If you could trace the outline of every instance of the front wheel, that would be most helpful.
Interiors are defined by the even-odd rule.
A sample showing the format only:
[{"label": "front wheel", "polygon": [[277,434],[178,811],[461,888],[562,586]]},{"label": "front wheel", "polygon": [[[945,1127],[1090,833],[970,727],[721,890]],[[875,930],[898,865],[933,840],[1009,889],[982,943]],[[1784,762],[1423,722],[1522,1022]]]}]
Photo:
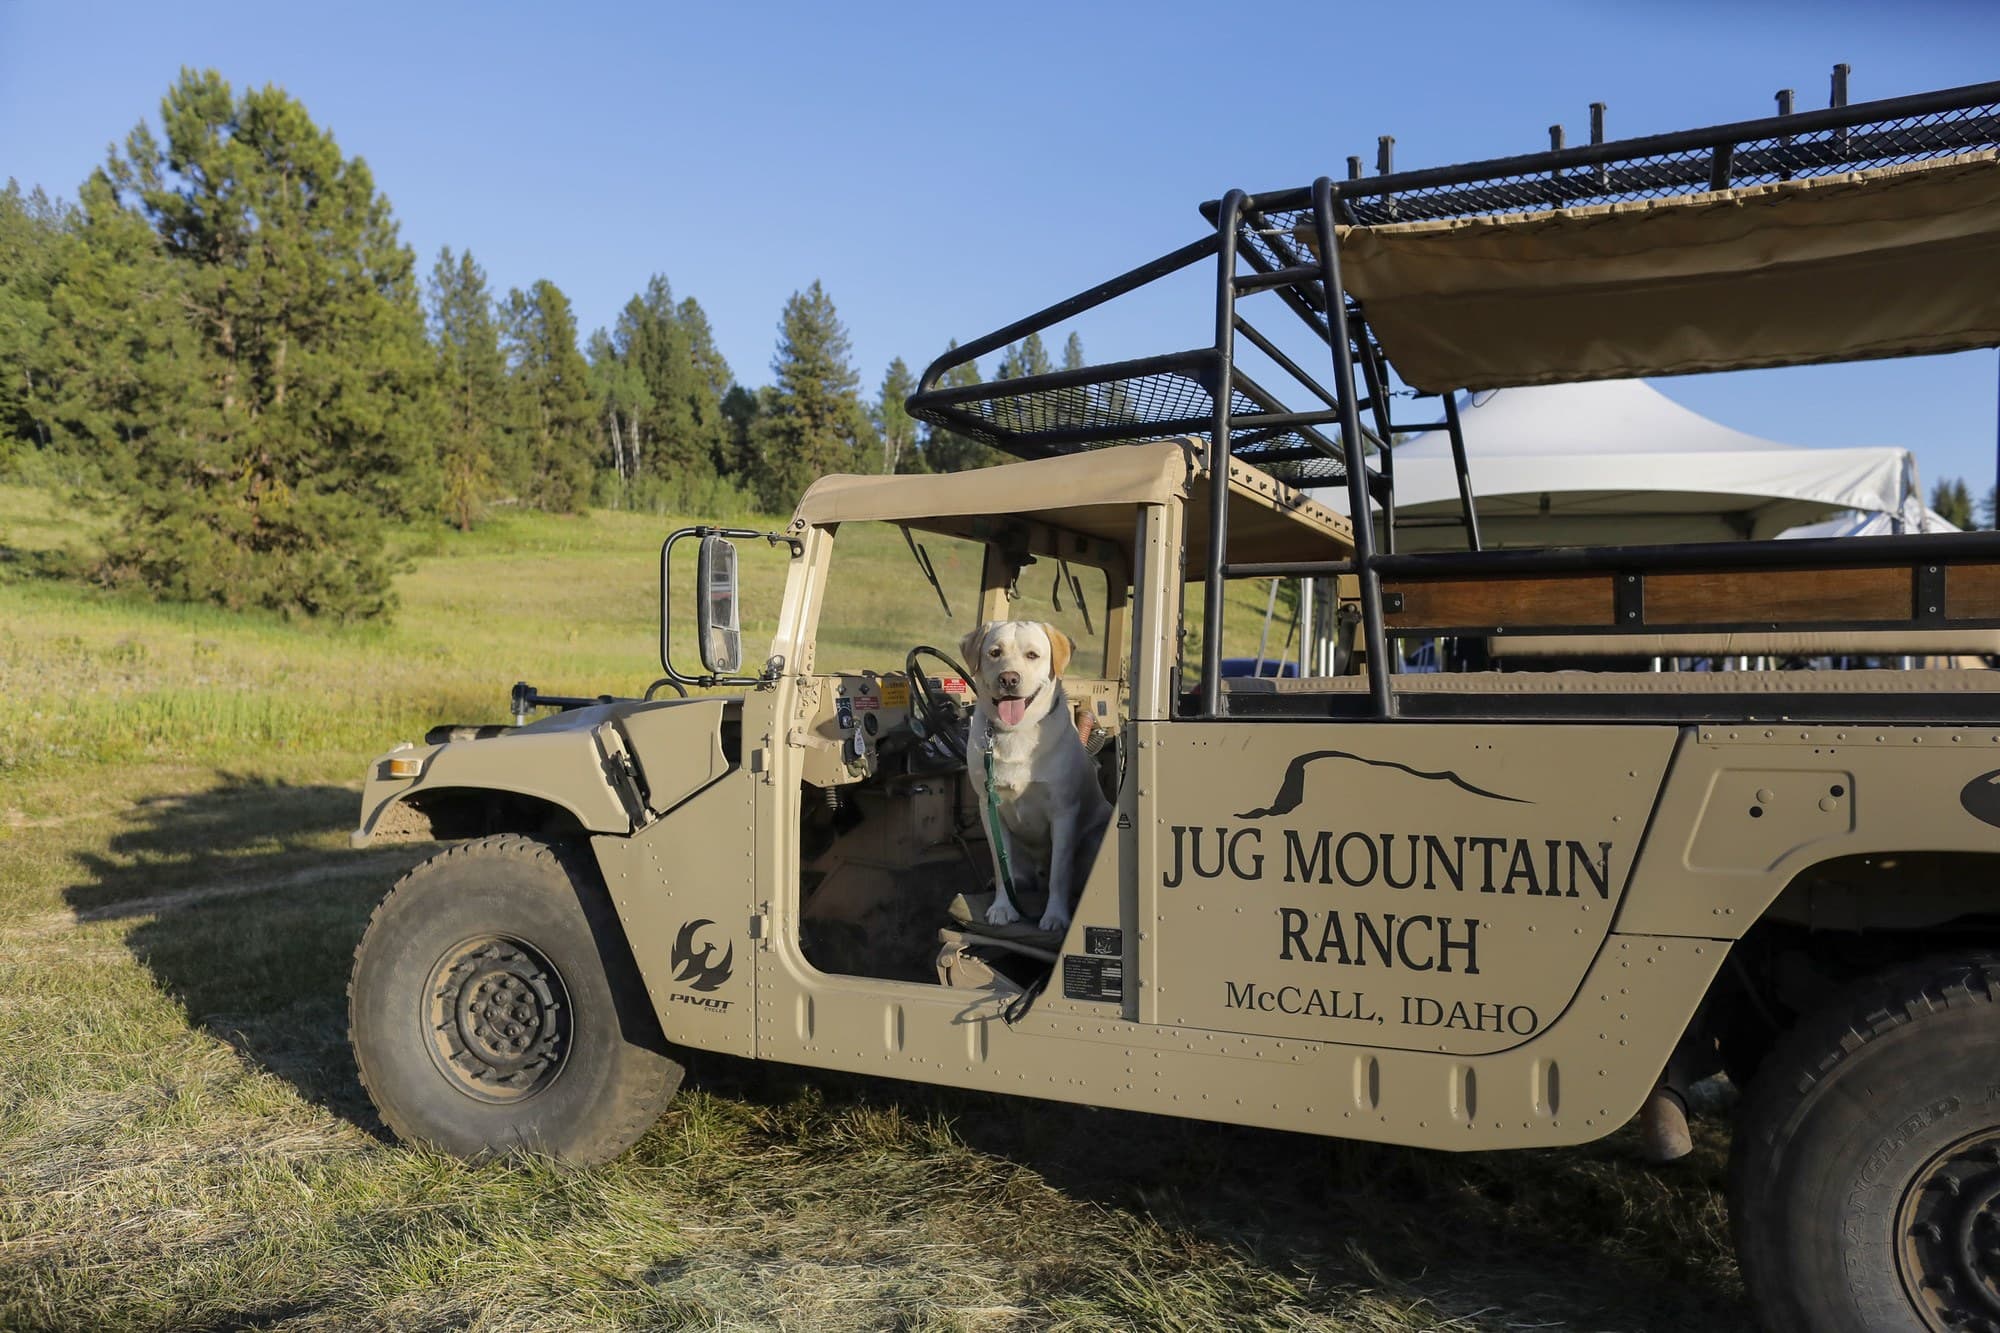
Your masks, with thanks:
[{"label": "front wheel", "polygon": [[2000,1333],[2000,1002],[2000,955],[1981,955],[1930,960],[1866,982],[1789,1034],[1766,1058],[1747,1092],[1732,1167],[1732,1212],[1746,1284],[1767,1326],[1784,1333]]},{"label": "front wheel", "polygon": [[681,1083],[682,1068],[669,1057],[616,917],[588,860],[567,847],[513,834],[457,845],[409,871],[378,907],[356,952],[350,990],[350,1036],[361,1079],[384,1123],[400,1137],[474,1159],[520,1151],[543,1152],[580,1165],[609,1160],[629,1148],[657,1119]]}]

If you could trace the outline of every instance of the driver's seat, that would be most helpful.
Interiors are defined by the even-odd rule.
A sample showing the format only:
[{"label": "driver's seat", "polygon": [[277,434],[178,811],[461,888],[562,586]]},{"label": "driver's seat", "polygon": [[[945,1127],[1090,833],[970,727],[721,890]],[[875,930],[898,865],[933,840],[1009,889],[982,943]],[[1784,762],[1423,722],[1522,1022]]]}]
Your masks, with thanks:
[{"label": "driver's seat", "polygon": [[[1062,938],[1061,932],[1045,931],[1028,920],[1002,925],[990,925],[985,916],[994,899],[992,888],[973,894],[959,894],[947,909],[953,924],[939,930],[940,949],[936,961],[939,983],[953,989],[981,991],[1012,997],[1021,994],[1056,965]],[[1040,894],[1026,894],[1020,904],[1024,912],[1041,910]]]}]

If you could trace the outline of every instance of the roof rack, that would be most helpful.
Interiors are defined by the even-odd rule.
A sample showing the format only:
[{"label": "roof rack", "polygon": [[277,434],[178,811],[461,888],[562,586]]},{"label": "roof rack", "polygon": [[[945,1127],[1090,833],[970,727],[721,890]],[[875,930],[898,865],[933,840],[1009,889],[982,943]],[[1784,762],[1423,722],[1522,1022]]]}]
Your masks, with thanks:
[{"label": "roof rack", "polygon": [[[1370,226],[1650,200],[1887,167],[1943,157],[2000,143],[2000,81],[1862,103],[1847,103],[1847,65],[1834,67],[1833,104],[1822,110],[1794,112],[1791,89],[1778,93],[1779,115],[1729,124],[1610,142],[1603,141],[1604,103],[1592,103],[1592,143],[1565,148],[1563,126],[1550,127],[1551,147],[1543,152],[1398,173],[1389,170],[1393,138],[1382,139],[1376,176],[1362,178],[1359,157],[1348,157],[1348,179],[1339,183],[1340,224]],[[1311,205],[1311,187],[1258,194],[1258,209],[1269,221],[1297,221]],[[1213,224],[1220,201],[1208,201],[1200,210]]]},{"label": "roof rack", "polygon": [[[1400,434],[1441,429],[1451,441],[1468,550],[1481,547],[1455,393],[1468,379],[1428,392],[1393,387],[1391,365],[1365,308],[1342,278],[1342,233],[1602,206],[1692,199],[1715,192],[1869,171],[2000,147],[2000,81],[1861,104],[1846,103],[1847,66],[1834,68],[1832,107],[1799,114],[1782,92],[1776,117],[1616,142],[1603,141],[1603,105],[1592,105],[1592,143],[1566,148],[1558,125],[1545,152],[1419,171],[1391,172],[1391,140],[1382,140],[1377,176],[1362,178],[1359,159],[1348,158],[1348,179],[1253,195],[1238,189],[1200,207],[1212,230],[1199,240],[946,353],[927,368],[907,405],[913,416],[1028,459],[1187,434],[1206,435],[1213,471],[1218,448],[1295,486],[1345,483],[1355,526],[1355,558],[1340,567],[1232,566],[1227,559],[1225,488],[1214,488],[1206,574],[1211,586],[1234,574],[1357,575],[1374,713],[1394,717],[1377,562],[1395,554],[1394,441]],[[1207,346],[1100,365],[959,386],[942,383],[951,370],[1204,261],[1215,262],[1215,333]],[[1239,299],[1267,292],[1303,323],[1330,355],[1331,380],[1325,382],[1284,352],[1238,310]],[[1209,596],[1204,611],[1202,713],[1221,717],[1221,596]],[[1283,371],[1297,410],[1236,365],[1240,338]],[[1411,399],[1437,404],[1427,420],[1397,419]]]}]

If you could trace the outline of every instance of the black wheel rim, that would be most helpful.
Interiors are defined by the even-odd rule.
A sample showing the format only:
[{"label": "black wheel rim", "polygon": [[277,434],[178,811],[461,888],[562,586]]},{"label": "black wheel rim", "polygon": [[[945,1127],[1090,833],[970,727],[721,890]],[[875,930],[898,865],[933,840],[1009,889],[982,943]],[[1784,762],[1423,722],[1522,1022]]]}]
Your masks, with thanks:
[{"label": "black wheel rim", "polygon": [[539,1093],[559,1077],[572,1045],[571,1009],[559,973],[541,952],[523,941],[487,935],[464,942],[445,952],[433,968],[426,988],[428,1047],[441,1073],[462,1094],[497,1105],[518,1102]]},{"label": "black wheel rim", "polygon": [[1898,1214],[1898,1259],[1901,1279],[1913,1305],[1936,1333],[2000,1333],[2000,1127],[1973,1134],[1939,1153],[1916,1174],[1904,1195]]}]

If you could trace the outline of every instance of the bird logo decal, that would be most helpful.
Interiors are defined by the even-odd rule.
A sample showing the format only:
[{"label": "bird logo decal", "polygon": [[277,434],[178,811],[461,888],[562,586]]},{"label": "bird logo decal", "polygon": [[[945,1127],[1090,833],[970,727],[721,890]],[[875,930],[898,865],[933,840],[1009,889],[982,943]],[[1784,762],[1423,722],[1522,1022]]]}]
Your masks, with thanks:
[{"label": "bird logo decal", "polygon": [[1987,824],[2000,827],[2000,770],[1973,777],[1962,789],[1959,798],[1962,808],[1973,817]]},{"label": "bird logo decal", "polygon": [[696,934],[704,927],[714,924],[712,920],[704,918],[687,922],[678,931],[670,956],[670,963],[676,969],[674,980],[698,991],[706,992],[716,990],[731,977],[733,960],[733,941],[718,962],[713,959],[716,951],[713,944],[705,944],[697,951],[694,944]]}]

